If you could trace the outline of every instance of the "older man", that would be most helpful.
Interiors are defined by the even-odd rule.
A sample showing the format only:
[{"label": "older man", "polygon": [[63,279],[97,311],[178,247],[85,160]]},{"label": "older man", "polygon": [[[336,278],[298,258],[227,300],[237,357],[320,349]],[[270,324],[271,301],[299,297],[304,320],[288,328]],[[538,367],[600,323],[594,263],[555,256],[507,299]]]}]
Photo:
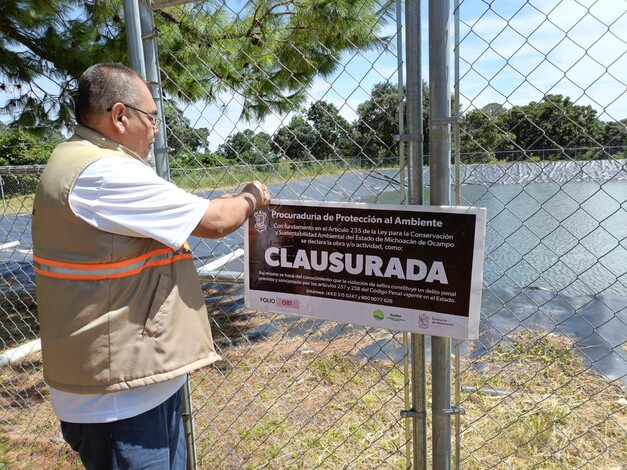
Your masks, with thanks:
[{"label": "older man", "polygon": [[189,372],[219,360],[214,348],[203,297],[186,239],[191,235],[212,238],[223,237],[240,227],[256,210],[268,206],[271,195],[261,182],[250,182],[241,193],[208,200],[193,195],[158,177],[146,163],[159,123],[155,102],[144,80],[133,71],[119,64],[97,64],[86,70],[79,82],[75,113],[78,125],[73,136],[53,151],[36,192],[32,225],[37,296],[44,366],[44,378],[49,387],[53,409],[61,421],[63,435],[88,469],[185,468],[186,452],[181,419],[181,390]]}]

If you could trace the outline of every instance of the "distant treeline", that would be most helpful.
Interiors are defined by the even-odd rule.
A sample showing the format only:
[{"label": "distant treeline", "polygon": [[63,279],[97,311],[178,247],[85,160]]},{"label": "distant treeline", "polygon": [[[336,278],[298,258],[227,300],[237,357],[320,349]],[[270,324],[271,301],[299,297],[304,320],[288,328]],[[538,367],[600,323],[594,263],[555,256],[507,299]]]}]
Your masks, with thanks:
[{"label": "distant treeline", "polygon": [[[293,115],[287,124],[279,127],[273,134],[246,129],[232,134],[213,151],[209,150],[212,134],[207,128],[193,128],[189,121],[173,102],[166,102],[165,116],[172,168],[201,168],[241,164],[257,166],[288,162],[293,168],[318,163],[341,161],[359,168],[386,167],[398,165],[399,102],[397,85],[386,82],[373,86],[370,99],[359,104],[356,109],[357,119],[348,123],[335,105],[323,100],[313,102],[308,109]],[[606,122],[599,119],[595,109],[587,105],[578,105],[562,95],[547,95],[540,101],[521,106],[507,107],[494,103],[464,112],[460,133],[460,150],[463,163],[574,160],[624,158],[627,145],[627,120]],[[54,145],[63,138],[58,131],[39,129],[36,134],[23,129],[13,129],[0,124],[0,166],[45,164]],[[423,86],[423,141],[425,156],[429,148],[429,92],[426,82]]]},{"label": "distant treeline", "polygon": [[[272,135],[248,129],[231,134],[213,153],[202,148],[210,138],[209,131],[203,130],[205,139],[180,143],[173,154],[176,164],[182,167],[212,167],[237,163],[260,165],[285,161],[305,165],[309,162],[342,161],[361,168],[397,165],[398,161],[399,107],[398,91],[395,84],[381,83],[374,86],[370,99],[357,106],[357,119],[350,124],[342,115],[336,106],[323,100],[312,103],[308,109],[292,117],[289,123],[278,128]],[[600,120],[594,107],[574,104],[569,98],[558,95],[546,95],[542,101],[509,108],[496,103],[464,112],[460,135],[460,150],[463,163],[487,163],[501,161],[577,160],[619,158],[624,157],[627,144],[627,120],[608,122]],[[425,119],[423,126],[424,153],[429,154],[429,115],[428,86],[423,83],[423,115]]]}]

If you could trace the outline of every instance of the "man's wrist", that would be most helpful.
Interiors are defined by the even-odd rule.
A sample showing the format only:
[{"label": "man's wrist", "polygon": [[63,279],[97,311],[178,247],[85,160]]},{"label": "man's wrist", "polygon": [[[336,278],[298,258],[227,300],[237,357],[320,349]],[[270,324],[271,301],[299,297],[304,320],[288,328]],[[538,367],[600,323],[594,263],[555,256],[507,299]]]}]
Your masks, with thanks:
[{"label": "man's wrist", "polygon": [[254,212],[256,208],[257,204],[257,200],[253,194],[246,192],[242,192],[242,196],[247,203],[249,207],[248,211],[247,212],[247,218],[251,216]]}]

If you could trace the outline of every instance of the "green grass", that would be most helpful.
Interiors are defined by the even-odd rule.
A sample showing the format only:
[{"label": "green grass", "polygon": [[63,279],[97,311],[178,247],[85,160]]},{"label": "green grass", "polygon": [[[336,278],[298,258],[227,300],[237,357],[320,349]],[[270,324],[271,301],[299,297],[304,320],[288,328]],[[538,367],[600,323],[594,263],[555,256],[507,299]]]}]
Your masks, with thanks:
[{"label": "green grass", "polygon": [[296,167],[289,163],[285,162],[276,165],[258,166],[248,166],[238,165],[229,167],[187,169],[171,169],[171,181],[178,186],[190,190],[211,190],[217,188],[236,188],[253,180],[260,180],[267,184],[280,181],[291,181],[297,179],[313,177],[323,174],[334,174],[348,169],[348,165],[339,165],[335,163],[323,162]]},{"label": "green grass", "polygon": [[[323,469],[352,468],[405,469],[405,422],[398,412],[405,409],[402,366],[388,361],[359,361],[351,354],[371,341],[373,333],[358,337],[344,337],[328,342],[308,336],[304,338],[273,337],[253,344],[245,342],[223,350],[223,366],[195,372],[192,377],[198,468],[228,469],[232,468]],[[537,331],[526,331],[511,335],[482,360],[462,361],[461,382],[474,392],[462,391],[461,442],[461,468],[468,469],[507,468],[556,470],[566,468],[620,469],[626,460],[627,413],[625,389],[589,370],[566,338]],[[18,406],[5,410],[0,445],[0,469],[60,468],[81,468],[77,458],[58,437],[58,426],[45,396],[29,395]],[[34,361],[15,377],[5,374],[1,384],[7,392],[14,386],[45,391],[41,375],[41,362]],[[493,395],[483,389],[498,382],[501,389],[514,392],[510,395]],[[427,412],[428,448],[431,453],[431,412]],[[427,397],[431,394],[430,375],[427,371]]]},{"label": "green grass", "polygon": [[[297,168],[288,163],[274,165],[265,170],[263,166],[252,166],[248,167],[240,165],[230,167],[187,169],[171,169],[171,179],[174,184],[189,191],[203,190],[208,193],[217,188],[223,189],[238,188],[253,180],[260,180],[267,184],[280,181],[289,181],[297,179],[313,177],[323,174],[334,174],[346,170],[349,166],[326,162],[321,162],[317,164],[311,164]],[[14,197],[6,197],[3,201],[3,211],[0,215],[9,215],[32,212],[34,194],[27,194]]]},{"label": "green grass", "polygon": [[34,199],[34,194],[27,195],[22,195],[20,196],[7,198],[3,200],[2,213],[0,213],[0,216],[6,215],[10,215],[22,213],[28,213],[32,212],[33,203]]}]

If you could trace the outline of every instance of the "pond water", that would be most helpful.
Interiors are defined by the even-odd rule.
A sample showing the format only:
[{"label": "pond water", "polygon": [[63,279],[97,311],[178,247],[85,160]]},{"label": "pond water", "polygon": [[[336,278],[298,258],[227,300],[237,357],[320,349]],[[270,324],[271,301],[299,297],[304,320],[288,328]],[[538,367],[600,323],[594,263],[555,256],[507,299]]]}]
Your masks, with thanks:
[{"label": "pond water", "polygon": [[[472,205],[486,208],[488,219],[486,233],[486,254],[484,268],[484,282],[487,287],[538,287],[571,296],[605,294],[627,296],[627,182],[623,180],[600,182],[540,183],[477,185],[464,185],[461,189],[461,205]],[[399,203],[399,192],[392,190],[377,196],[377,203]]]},{"label": "pond water", "polygon": [[[503,336],[519,328],[537,328],[572,338],[587,363],[607,377],[620,380],[627,386],[627,351],[624,347],[627,317],[627,165],[624,161],[587,162],[584,173],[576,162],[539,168],[523,165],[504,169],[491,165],[475,168],[462,179],[461,204],[486,207],[488,216],[480,336],[473,353],[479,355],[500,342]],[[310,181],[305,179],[271,185],[272,197],[286,199],[399,203],[398,171],[386,170],[377,172],[348,172],[342,175],[321,175]],[[34,275],[31,260],[30,214],[0,217],[0,229],[10,247],[0,251],[2,295],[19,305],[20,296],[32,297]],[[190,239],[198,268],[243,246],[243,231],[239,230],[221,240]],[[381,345],[373,344],[372,352],[360,351],[370,357],[384,353],[385,358],[395,358],[394,351],[383,350]],[[225,270],[243,272],[243,258],[226,264]],[[232,297],[232,309],[242,308],[241,293]],[[272,331],[274,325],[269,321],[262,332],[253,332],[261,337]],[[296,322],[298,317],[286,316],[272,321]],[[336,328],[343,334],[354,326],[341,324]],[[591,181],[576,180],[580,174]],[[386,340],[387,347],[398,344]],[[423,180],[428,183],[428,169]],[[397,359],[402,360],[402,349]]]}]

